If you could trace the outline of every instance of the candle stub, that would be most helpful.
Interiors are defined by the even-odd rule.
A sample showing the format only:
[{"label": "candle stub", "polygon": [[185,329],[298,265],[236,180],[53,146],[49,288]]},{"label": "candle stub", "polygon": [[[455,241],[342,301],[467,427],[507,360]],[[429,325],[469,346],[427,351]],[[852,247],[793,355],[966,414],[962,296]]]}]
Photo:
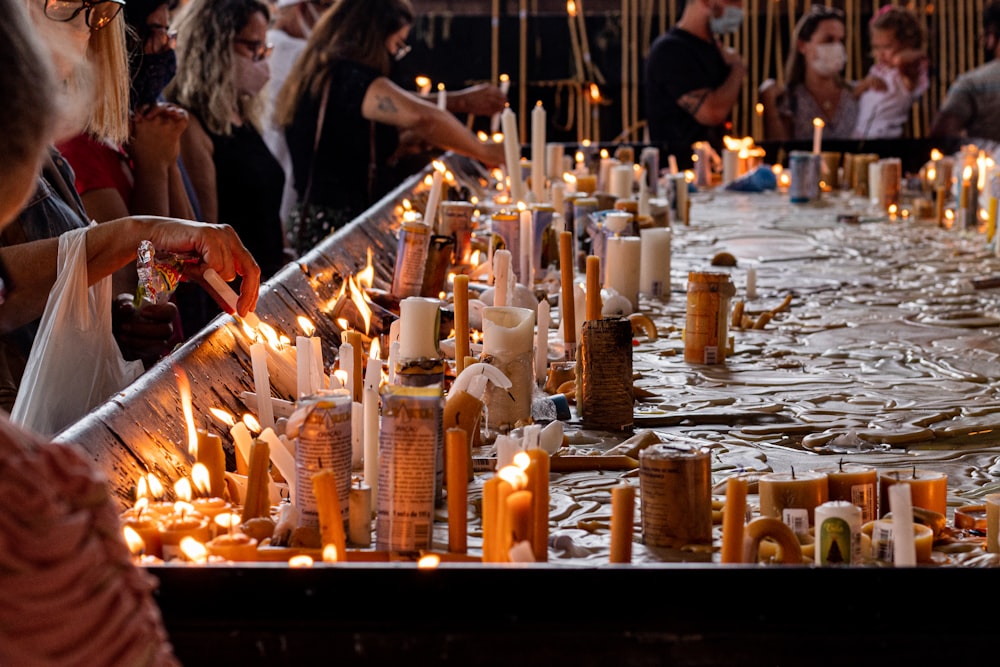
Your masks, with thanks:
[{"label": "candle stub", "polygon": [[649,446],[640,452],[640,503],[644,544],[652,546],[679,548],[691,544],[710,544],[712,539],[711,478],[709,449],[680,444],[662,443]]}]

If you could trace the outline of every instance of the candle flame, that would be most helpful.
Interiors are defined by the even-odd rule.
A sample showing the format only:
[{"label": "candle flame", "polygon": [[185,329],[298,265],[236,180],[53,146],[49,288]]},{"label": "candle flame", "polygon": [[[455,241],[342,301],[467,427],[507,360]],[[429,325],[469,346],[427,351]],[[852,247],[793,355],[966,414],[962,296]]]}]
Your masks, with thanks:
[{"label": "candle flame", "polygon": [[445,85],[442,81],[442,83],[438,83],[437,88],[438,91],[444,91],[445,89]]},{"label": "candle flame", "polygon": [[[189,503],[193,496],[193,492],[191,482],[186,476],[176,481],[174,484],[175,495],[178,500],[187,503]],[[175,502],[175,512],[176,510],[176,504]]]},{"label": "candle flame", "polygon": [[599,155],[601,159],[605,159],[609,158],[610,154],[606,148],[602,148],[600,151]]},{"label": "candle flame", "polygon": [[208,552],[206,548],[203,544],[192,537],[188,536],[181,539],[179,546],[181,551],[185,556],[189,560],[196,563],[203,563],[207,561]]},{"label": "candle flame", "polygon": [[192,457],[197,457],[198,445],[198,441],[197,430],[194,423],[190,384],[186,373],[182,368],[175,366],[174,371],[177,380],[186,427],[188,438],[188,452]]},{"label": "candle flame", "polygon": [[364,333],[370,334],[372,311],[365,299],[364,293],[359,287],[355,280],[349,279],[350,299],[355,306],[364,323]]},{"label": "candle flame", "polygon": [[936,161],[940,160],[944,157],[940,150],[933,148],[930,153],[930,159]]},{"label": "candle flame", "polygon": [[259,433],[263,430],[261,425],[254,415],[247,413],[243,416],[242,420],[244,424],[248,429],[252,433]]},{"label": "candle flame", "polygon": [[209,470],[205,464],[198,462],[192,467],[191,478],[195,488],[201,496],[210,496],[211,484]]},{"label": "candle flame", "polygon": [[137,481],[136,488],[136,494],[137,500],[147,499],[150,492],[148,487],[147,482],[144,476],[140,476]]},{"label": "candle flame", "polygon": [[311,320],[303,315],[299,315],[297,318],[297,322],[300,328],[306,337],[312,337],[316,330],[315,326]]},{"label": "candle flame", "polygon": [[763,115],[764,111],[764,107],[763,103],[758,102],[755,106],[755,111],[757,115]]},{"label": "candle flame", "polygon": [[595,83],[591,83],[589,87],[589,92],[592,102],[600,102],[602,98],[599,86]]},{"label": "candle flame", "polygon": [[814,117],[812,122],[814,127],[818,128],[822,128],[825,127],[825,123],[822,118],[816,117]]},{"label": "candle flame", "polygon": [[479,130],[476,135],[480,142],[484,143],[489,140],[489,136],[485,131]]},{"label": "candle flame", "polygon": [[933,166],[929,166],[926,173],[928,181],[936,181],[937,175],[936,170]]},{"label": "candle flame", "polygon": [[968,183],[971,179],[972,175],[972,169],[971,165],[967,165],[963,170],[963,181]]},{"label": "candle flame", "polygon": [[516,465],[507,465],[500,469],[497,474],[500,478],[509,483],[514,490],[518,490],[524,488],[527,484],[527,477],[523,469]]},{"label": "candle flame", "polygon": [[381,354],[380,344],[377,338],[373,338],[370,346],[369,357],[373,359],[381,359]]},{"label": "candle flame", "polygon": [[888,206],[888,213],[892,216],[893,216],[897,213],[898,209],[897,205],[893,203]]},{"label": "candle flame", "polygon": [[566,6],[567,12],[569,16],[575,18],[577,14],[577,9],[576,4],[574,0],[567,0]]},{"label": "candle flame", "polygon": [[242,520],[240,515],[232,512],[222,512],[214,517],[214,522],[219,526],[228,530],[237,527],[241,524]]},{"label": "candle flame", "polygon": [[348,379],[348,375],[346,370],[337,369],[333,371],[333,376],[339,381],[341,386],[346,386]]},{"label": "candle flame", "polygon": [[143,539],[136,530],[129,526],[124,526],[122,531],[126,543],[130,552],[133,556],[139,556],[143,554],[145,550],[145,543]]},{"label": "candle flame", "polygon": [[194,507],[188,502],[182,500],[174,502],[174,514],[182,517],[194,513]]},{"label": "candle flame", "polygon": [[495,143],[499,144],[503,142],[503,136],[502,132],[495,132],[492,136],[492,141]]},{"label": "candle flame", "polygon": [[336,318],[336,322],[340,330],[343,331],[347,330],[349,328],[349,324],[346,318]]},{"label": "candle flame", "polygon": [[235,425],[235,417],[227,411],[221,408],[210,408],[209,411],[215,418],[230,428]]},{"label": "candle flame", "polygon": [[338,551],[336,545],[332,544],[328,544],[323,546],[322,553],[322,558],[323,562],[338,562]]},{"label": "candle flame", "polygon": [[135,511],[137,517],[141,517],[142,513],[146,511],[148,507],[150,502],[148,497],[143,496],[138,498],[134,506]]},{"label": "candle flame", "polygon": [[440,555],[436,554],[427,554],[420,557],[417,563],[417,569],[436,569],[439,565],[441,561]]},{"label": "candle flame", "polygon": [[563,174],[563,179],[566,184],[571,184],[575,185],[577,181],[576,176],[567,172]]},{"label": "candle flame", "polygon": [[298,568],[309,568],[313,566],[314,562],[310,556],[302,554],[294,556],[288,560],[289,567]]},{"label": "candle flame", "polygon": [[505,73],[501,74],[500,73],[499,79],[501,83],[505,82],[509,82],[509,75]]},{"label": "candle flame", "polygon": [[165,488],[157,476],[152,473],[148,473],[146,477],[148,484],[150,496],[154,499],[158,499],[162,498],[165,492]]},{"label": "candle flame", "polygon": [[418,89],[422,89],[431,85],[431,81],[430,78],[422,75],[416,77],[415,82],[418,88]]},{"label": "candle flame", "polygon": [[261,322],[257,329],[263,337],[265,342],[273,349],[280,349],[280,340],[277,331],[267,323]]}]

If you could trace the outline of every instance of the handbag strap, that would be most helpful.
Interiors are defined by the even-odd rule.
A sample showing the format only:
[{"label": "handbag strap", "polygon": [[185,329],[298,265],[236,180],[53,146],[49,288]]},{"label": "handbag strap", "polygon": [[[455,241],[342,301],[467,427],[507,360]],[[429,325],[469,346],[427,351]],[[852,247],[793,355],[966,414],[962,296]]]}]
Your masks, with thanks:
[{"label": "handbag strap", "polygon": [[327,108],[331,83],[329,77],[324,84],[322,96],[318,113],[314,142],[306,188],[302,200],[302,208],[308,206],[309,201],[313,184],[314,174],[318,151]]}]

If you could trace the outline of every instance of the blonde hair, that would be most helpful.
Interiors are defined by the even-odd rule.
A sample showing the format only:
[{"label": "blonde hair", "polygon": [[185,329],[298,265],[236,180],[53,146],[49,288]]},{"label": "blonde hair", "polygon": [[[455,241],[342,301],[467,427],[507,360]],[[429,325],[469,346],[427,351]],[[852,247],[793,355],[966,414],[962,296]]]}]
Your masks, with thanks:
[{"label": "blonde hair", "polygon": [[[130,82],[126,46],[126,31],[123,13],[119,12],[113,21],[99,30],[92,32],[89,40],[88,55],[93,68],[95,86],[90,116],[85,130],[92,136],[119,144],[127,142],[129,135],[129,96]],[[71,81],[69,86],[87,86],[85,81]]]},{"label": "blonde hair", "polygon": [[177,53],[178,67],[176,75],[164,90],[164,96],[193,112],[211,133],[230,136],[233,130],[232,111],[236,111],[242,119],[260,130],[263,101],[262,93],[254,96],[239,93],[236,81],[234,41],[253,15],[259,12],[269,19],[270,13],[269,6],[260,0],[192,0],[179,12],[175,25],[178,32]]}]

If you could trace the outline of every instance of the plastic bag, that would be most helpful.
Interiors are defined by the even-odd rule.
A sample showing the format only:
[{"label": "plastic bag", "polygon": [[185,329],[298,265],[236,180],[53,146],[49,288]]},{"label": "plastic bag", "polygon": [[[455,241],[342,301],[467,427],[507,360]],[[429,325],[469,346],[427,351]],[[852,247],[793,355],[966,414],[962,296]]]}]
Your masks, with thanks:
[{"label": "plastic bag", "polygon": [[112,332],[111,308],[112,302],[112,278],[108,276],[88,288],[86,237],[88,228],[66,232],[60,236],[56,280],[51,290],[27,363],[11,415],[13,421],[44,435],[52,436],[76,421],[141,375],[144,369],[141,361],[125,361]]}]

